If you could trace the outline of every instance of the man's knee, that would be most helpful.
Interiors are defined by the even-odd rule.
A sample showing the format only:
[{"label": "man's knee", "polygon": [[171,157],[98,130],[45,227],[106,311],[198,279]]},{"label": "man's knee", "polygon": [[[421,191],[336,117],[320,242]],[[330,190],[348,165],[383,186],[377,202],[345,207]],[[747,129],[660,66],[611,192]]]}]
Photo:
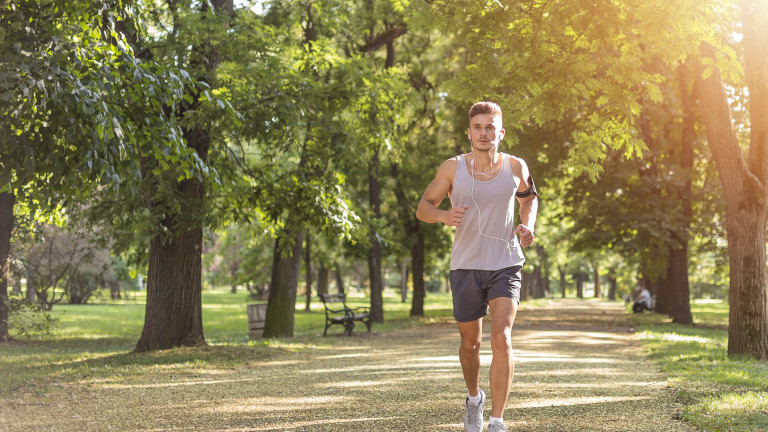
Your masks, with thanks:
[{"label": "man's knee", "polygon": [[492,350],[495,352],[510,352],[512,348],[511,339],[511,330],[505,328],[504,330],[493,332],[491,336],[491,340]]},{"label": "man's knee", "polygon": [[466,339],[462,339],[461,344],[461,349],[467,353],[474,354],[479,354],[481,344],[479,340],[472,338],[468,338]]}]

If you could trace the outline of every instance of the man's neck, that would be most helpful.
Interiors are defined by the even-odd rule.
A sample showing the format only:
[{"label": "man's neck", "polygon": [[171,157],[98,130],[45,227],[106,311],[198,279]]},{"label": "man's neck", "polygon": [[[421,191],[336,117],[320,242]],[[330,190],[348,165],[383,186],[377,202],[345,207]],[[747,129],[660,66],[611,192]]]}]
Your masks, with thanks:
[{"label": "man's neck", "polygon": [[499,152],[494,149],[486,151],[474,150],[472,154],[475,161],[475,166],[474,166],[476,170],[489,170],[493,166],[495,167],[501,159]]}]

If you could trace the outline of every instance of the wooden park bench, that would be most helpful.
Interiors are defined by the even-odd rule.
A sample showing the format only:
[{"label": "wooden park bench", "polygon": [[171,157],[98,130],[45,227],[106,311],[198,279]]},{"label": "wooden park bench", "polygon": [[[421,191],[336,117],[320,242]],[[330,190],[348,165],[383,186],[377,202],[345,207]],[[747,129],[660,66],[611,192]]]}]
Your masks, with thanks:
[{"label": "wooden park bench", "polygon": [[[355,321],[362,321],[365,325],[370,333],[372,321],[369,308],[361,307],[355,308],[351,308],[346,305],[346,295],[343,293],[335,294],[320,294],[319,296],[325,307],[326,322],[323,336],[326,336],[328,328],[335,324],[340,324],[345,328],[344,333],[351,337]],[[333,304],[340,304],[341,308]]]}]

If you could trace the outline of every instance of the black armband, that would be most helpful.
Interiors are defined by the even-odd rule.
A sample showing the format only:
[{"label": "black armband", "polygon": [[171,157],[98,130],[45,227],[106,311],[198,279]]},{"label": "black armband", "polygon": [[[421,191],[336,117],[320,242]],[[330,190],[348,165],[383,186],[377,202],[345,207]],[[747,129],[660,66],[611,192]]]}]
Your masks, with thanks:
[{"label": "black armband", "polygon": [[529,175],[528,180],[529,185],[530,183],[530,187],[526,191],[520,192],[516,192],[516,197],[521,198],[526,198],[532,195],[536,197],[538,197],[538,195],[536,187],[534,182],[532,176]]}]

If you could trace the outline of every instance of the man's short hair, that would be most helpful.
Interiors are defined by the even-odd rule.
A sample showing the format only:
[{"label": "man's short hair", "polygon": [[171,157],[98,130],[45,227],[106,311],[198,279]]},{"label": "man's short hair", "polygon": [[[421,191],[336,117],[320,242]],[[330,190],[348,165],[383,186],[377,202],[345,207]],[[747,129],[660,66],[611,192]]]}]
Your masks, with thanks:
[{"label": "man's short hair", "polygon": [[476,102],[478,103],[473,104],[469,111],[469,119],[471,120],[474,116],[482,114],[487,114],[495,116],[502,117],[502,113],[501,109],[499,105],[493,102],[488,101]]}]

